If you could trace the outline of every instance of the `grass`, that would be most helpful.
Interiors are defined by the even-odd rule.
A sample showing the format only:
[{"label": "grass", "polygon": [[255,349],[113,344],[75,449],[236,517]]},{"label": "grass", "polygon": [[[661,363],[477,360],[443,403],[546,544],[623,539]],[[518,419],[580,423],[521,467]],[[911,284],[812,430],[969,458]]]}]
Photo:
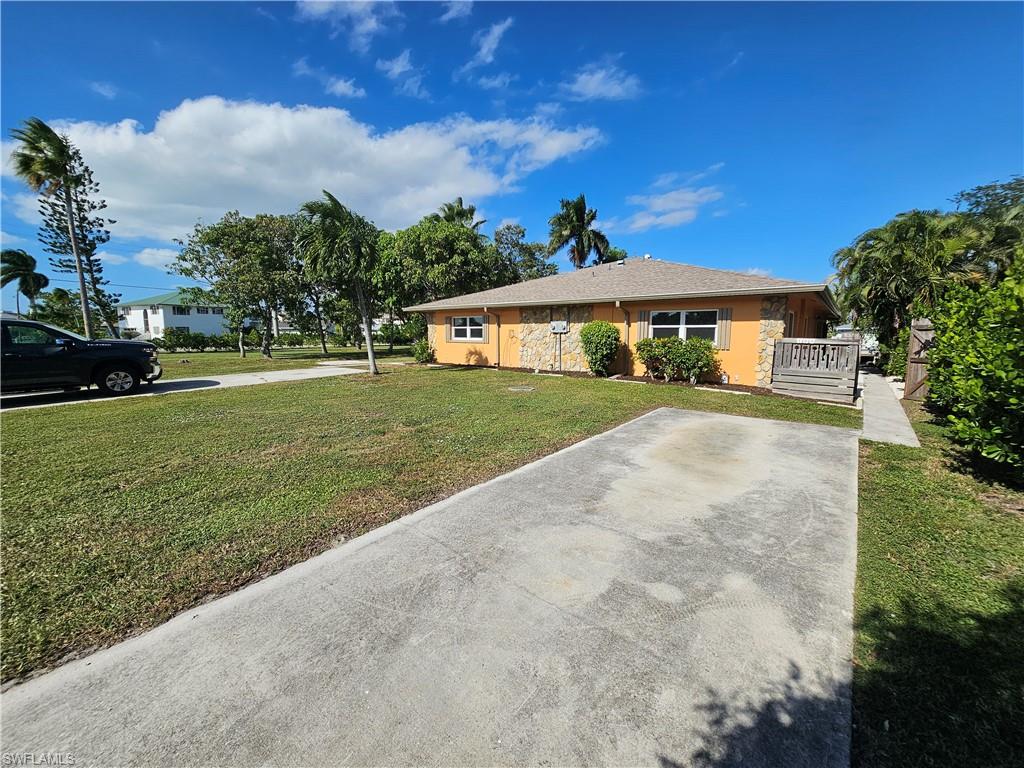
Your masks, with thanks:
[{"label": "grass", "polygon": [[874,768],[920,766],[1018,766],[1024,764],[1024,549],[1024,494],[966,474],[953,447],[918,406],[907,406],[923,448],[862,442],[859,509],[858,574],[855,601],[854,716],[854,765]]},{"label": "grass", "polygon": [[[228,591],[452,493],[662,405],[850,427],[860,426],[860,412],[798,400],[476,369],[390,368],[378,377],[361,375],[3,413],[3,540],[2,678],[18,677],[157,624],[207,596]],[[529,392],[510,392],[508,386],[522,384],[536,388]]]},{"label": "grass", "polygon": [[[197,377],[222,374],[258,372],[311,367],[324,360],[349,360],[366,363],[366,349],[359,350],[354,347],[329,347],[329,354],[325,357],[318,348],[294,348],[274,349],[272,359],[263,358],[257,350],[248,350],[246,358],[240,358],[237,351],[197,352],[173,352],[161,351],[159,357],[164,370],[163,380]],[[378,358],[391,361],[410,360],[408,347],[396,346],[393,352],[389,353],[385,344],[374,348]]]}]

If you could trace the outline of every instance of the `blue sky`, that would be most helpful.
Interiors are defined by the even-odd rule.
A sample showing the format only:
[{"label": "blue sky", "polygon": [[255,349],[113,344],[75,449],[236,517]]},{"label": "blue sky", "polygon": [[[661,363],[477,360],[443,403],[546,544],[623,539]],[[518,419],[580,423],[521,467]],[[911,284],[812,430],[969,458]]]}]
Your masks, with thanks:
[{"label": "blue sky", "polygon": [[[108,277],[128,299],[183,284],[163,270],[177,236],[184,236],[198,217],[212,222],[227,210],[289,212],[325,187],[382,227],[403,227],[460,193],[478,206],[489,224],[515,219],[540,241],[560,198],[585,193],[611,240],[633,254],[812,281],[828,277],[830,254],[869,227],[909,208],[945,207],[957,191],[1022,172],[1024,153],[1024,4],[461,3],[369,4],[275,3],[2,3],[2,129],[5,137],[28,115],[58,123],[82,149],[117,220],[106,253]],[[2,223],[4,247],[22,247],[47,262],[36,238],[35,206],[21,182],[7,174],[5,140]],[[75,30],[86,47],[39,45],[59,28]],[[13,307],[11,287],[2,292],[4,308]]]}]

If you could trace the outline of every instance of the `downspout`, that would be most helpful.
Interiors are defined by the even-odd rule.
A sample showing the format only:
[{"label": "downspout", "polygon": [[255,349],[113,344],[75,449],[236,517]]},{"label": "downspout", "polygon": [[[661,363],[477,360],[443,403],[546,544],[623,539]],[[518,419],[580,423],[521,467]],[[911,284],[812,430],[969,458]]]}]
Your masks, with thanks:
[{"label": "downspout", "polygon": [[630,350],[629,342],[631,321],[631,316],[629,310],[621,306],[621,301],[616,300],[615,303],[616,308],[620,309],[624,315],[625,319],[625,364],[628,369],[625,373],[630,376],[632,372],[632,356]]},{"label": "downspout", "polygon": [[483,307],[484,314],[495,318],[496,352],[497,359],[495,365],[496,368],[500,368],[501,364],[501,350],[500,346],[501,336],[501,318],[499,313],[495,313],[489,312],[487,307]]}]

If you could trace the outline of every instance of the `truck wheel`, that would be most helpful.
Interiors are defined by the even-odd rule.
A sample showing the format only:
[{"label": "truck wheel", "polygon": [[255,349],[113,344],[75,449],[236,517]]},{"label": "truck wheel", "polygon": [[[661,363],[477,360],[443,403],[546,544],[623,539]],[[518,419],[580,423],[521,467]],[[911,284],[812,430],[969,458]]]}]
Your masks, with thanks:
[{"label": "truck wheel", "polygon": [[130,365],[115,365],[103,367],[96,376],[96,383],[103,394],[110,396],[120,396],[133,394],[139,390],[141,381],[138,371]]}]

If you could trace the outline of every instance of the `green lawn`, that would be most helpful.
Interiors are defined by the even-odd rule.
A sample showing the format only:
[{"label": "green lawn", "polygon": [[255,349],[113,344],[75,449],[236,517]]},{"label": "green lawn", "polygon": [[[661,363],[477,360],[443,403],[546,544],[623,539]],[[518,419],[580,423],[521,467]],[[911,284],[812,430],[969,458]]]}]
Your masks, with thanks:
[{"label": "green lawn", "polygon": [[1024,493],[980,481],[956,468],[957,455],[936,425],[916,406],[908,407],[923,449],[862,442],[860,485],[858,575],[855,601],[854,764],[866,768],[926,766],[1024,766]]},{"label": "green lawn", "polygon": [[[362,375],[3,413],[3,541],[2,675],[6,680],[55,663],[68,654],[111,643],[135,631],[158,624],[210,594],[224,592],[324,550],[344,536],[349,538],[471,485],[661,405],[854,427],[860,426],[859,411],[795,400],[586,379],[537,376],[486,369],[387,368],[379,378]],[[534,392],[510,392],[509,385],[533,385]]]},{"label": "green lawn", "polygon": [[[240,358],[237,351],[219,352],[171,352],[161,351],[159,357],[164,370],[163,379],[190,378],[222,374],[256,372],[311,367],[325,360],[349,360],[366,363],[366,349],[358,350],[354,347],[329,347],[329,354],[325,357],[318,348],[297,348],[274,349],[270,359],[262,357],[258,350],[248,350],[246,358]],[[393,352],[389,353],[385,344],[375,348],[378,358],[389,361],[411,361],[408,347],[396,346]]]}]

